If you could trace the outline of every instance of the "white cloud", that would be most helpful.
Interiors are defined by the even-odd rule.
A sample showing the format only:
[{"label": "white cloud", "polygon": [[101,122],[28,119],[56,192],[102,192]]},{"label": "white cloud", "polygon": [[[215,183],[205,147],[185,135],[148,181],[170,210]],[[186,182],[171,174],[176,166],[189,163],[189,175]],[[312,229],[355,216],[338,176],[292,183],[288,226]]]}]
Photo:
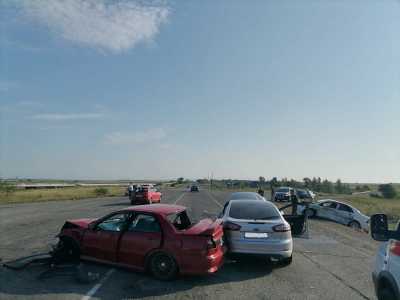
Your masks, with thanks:
[{"label": "white cloud", "polygon": [[66,114],[56,113],[52,113],[50,114],[39,114],[32,116],[32,119],[38,120],[55,121],[79,120],[98,119],[102,118],[105,116],[103,114],[99,113],[78,113]]},{"label": "white cloud", "polygon": [[112,144],[116,145],[121,144],[141,144],[151,142],[161,141],[165,139],[167,135],[163,128],[152,128],[141,131],[133,132],[116,132],[110,133],[105,136],[105,142],[108,144]]},{"label": "white cloud", "polygon": [[139,43],[151,41],[158,34],[160,25],[166,22],[170,11],[163,1],[138,1],[118,0],[114,1],[102,0],[70,0],[66,1],[60,0],[22,0],[21,7],[26,16],[47,26],[55,33],[60,35],[65,39],[80,45],[84,45],[116,53],[124,51],[134,47]]}]

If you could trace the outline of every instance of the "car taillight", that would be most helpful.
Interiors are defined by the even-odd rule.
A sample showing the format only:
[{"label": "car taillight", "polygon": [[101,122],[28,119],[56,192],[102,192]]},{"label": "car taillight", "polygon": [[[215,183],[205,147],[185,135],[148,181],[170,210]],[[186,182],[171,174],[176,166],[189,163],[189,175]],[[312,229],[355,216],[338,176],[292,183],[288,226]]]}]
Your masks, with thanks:
[{"label": "car taillight", "polygon": [[207,249],[213,249],[217,247],[216,243],[215,242],[212,238],[209,238],[207,241]]},{"label": "car taillight", "polygon": [[278,232],[286,232],[291,230],[291,228],[289,224],[288,224],[282,223],[284,224],[280,224],[273,227],[273,231]]},{"label": "car taillight", "polygon": [[230,222],[226,222],[223,224],[223,228],[226,230],[235,231],[239,231],[241,228],[241,226],[237,224]]},{"label": "car taillight", "polygon": [[398,241],[393,240],[390,242],[389,249],[390,251],[393,255],[400,256],[400,242]]}]

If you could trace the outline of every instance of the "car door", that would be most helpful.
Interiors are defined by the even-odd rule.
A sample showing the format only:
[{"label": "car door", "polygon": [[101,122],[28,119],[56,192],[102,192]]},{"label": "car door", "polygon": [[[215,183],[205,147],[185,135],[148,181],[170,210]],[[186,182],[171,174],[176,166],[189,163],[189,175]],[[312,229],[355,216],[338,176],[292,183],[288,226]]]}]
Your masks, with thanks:
[{"label": "car door", "polygon": [[332,220],[335,220],[336,218],[336,211],[337,203],[332,201],[327,201],[320,203],[317,211],[317,215],[320,217],[325,218]]},{"label": "car door", "polygon": [[83,256],[90,258],[94,258],[99,260],[115,262],[117,253],[118,244],[119,240],[129,221],[131,216],[131,212],[118,212],[106,217],[98,222],[96,225],[86,231],[83,237],[81,250]]},{"label": "car door", "polygon": [[347,205],[340,203],[339,203],[336,210],[337,220],[338,222],[342,224],[347,225],[353,220],[353,215],[354,213],[352,208]]},{"label": "car door", "polygon": [[140,268],[144,267],[146,255],[152,250],[159,248],[162,242],[162,232],[161,227],[156,217],[150,214],[138,213],[129,224],[126,231],[122,235],[120,242],[118,254],[118,262]]}]

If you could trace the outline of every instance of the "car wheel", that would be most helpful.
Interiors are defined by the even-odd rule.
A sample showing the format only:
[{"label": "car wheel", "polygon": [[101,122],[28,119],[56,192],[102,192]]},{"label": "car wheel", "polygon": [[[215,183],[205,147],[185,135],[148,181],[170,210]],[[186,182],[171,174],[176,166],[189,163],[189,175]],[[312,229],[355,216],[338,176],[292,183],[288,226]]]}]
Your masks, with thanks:
[{"label": "car wheel", "polygon": [[349,228],[350,227],[353,229],[358,231],[361,230],[361,226],[359,222],[355,221],[351,221],[349,224]]},{"label": "car wheel", "polygon": [[290,257],[281,259],[279,262],[280,265],[283,266],[287,266],[291,264],[292,262],[292,256],[293,258],[292,254]]},{"label": "car wheel", "polygon": [[395,295],[390,287],[386,287],[378,290],[377,294],[378,300],[394,300],[396,299]]},{"label": "car wheel", "polygon": [[310,218],[312,218],[316,216],[316,211],[314,209],[308,208],[304,211],[304,215],[305,215]]},{"label": "car wheel", "polygon": [[167,254],[162,252],[158,252],[151,257],[149,266],[150,270],[154,277],[160,280],[172,280],[176,275],[178,271],[178,267],[176,262],[174,258]]},{"label": "car wheel", "polygon": [[56,262],[78,262],[80,257],[80,249],[76,242],[73,240],[69,238],[61,238],[57,245],[52,254],[53,257]]}]

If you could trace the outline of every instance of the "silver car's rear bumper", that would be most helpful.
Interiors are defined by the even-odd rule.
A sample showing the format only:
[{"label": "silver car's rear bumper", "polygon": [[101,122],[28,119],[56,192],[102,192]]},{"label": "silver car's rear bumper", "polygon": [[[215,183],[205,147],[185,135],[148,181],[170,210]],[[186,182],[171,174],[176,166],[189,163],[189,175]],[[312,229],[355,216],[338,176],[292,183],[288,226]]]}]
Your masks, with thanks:
[{"label": "silver car's rear bumper", "polygon": [[293,251],[293,242],[291,238],[290,239],[270,241],[266,240],[247,239],[233,240],[228,241],[228,252],[234,254],[253,254],[279,257],[286,258],[291,256]]}]

